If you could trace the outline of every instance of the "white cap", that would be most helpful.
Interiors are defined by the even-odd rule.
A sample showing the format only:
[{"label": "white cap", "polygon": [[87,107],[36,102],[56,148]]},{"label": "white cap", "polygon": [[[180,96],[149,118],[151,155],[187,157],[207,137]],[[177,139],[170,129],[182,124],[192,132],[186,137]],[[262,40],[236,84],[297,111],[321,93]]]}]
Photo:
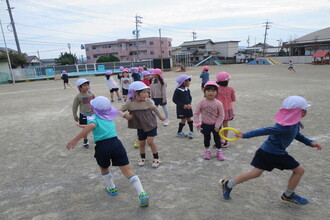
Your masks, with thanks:
[{"label": "white cap", "polygon": [[83,84],[87,82],[88,82],[90,81],[85,79],[85,78],[81,78],[77,80],[76,85],[78,87],[79,87]]},{"label": "white cap", "polygon": [[284,100],[282,104],[282,108],[287,109],[302,108],[300,109],[307,110],[311,105],[307,103],[306,99],[300,96],[289,96]]},{"label": "white cap", "polygon": [[136,81],[132,83],[131,83],[129,87],[129,90],[132,90],[137,91],[149,88],[151,87],[149,87],[144,83],[140,81]]}]

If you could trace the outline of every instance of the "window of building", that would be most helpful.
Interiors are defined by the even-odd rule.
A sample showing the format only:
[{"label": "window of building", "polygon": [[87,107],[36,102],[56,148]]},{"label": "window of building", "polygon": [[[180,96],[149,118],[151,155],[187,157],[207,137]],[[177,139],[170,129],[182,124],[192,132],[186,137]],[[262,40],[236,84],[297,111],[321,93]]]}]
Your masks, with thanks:
[{"label": "window of building", "polygon": [[153,45],[154,43],[155,42],[151,41],[150,40],[149,45]]},{"label": "window of building", "polygon": [[132,46],[134,44],[130,43],[129,46]]},{"label": "window of building", "polygon": [[95,58],[97,58],[97,55],[92,56]]},{"label": "window of building", "polygon": [[202,47],[198,47],[201,49],[205,49],[205,46],[200,46]]},{"label": "window of building", "polygon": [[154,51],[150,51],[150,54],[154,54]]},{"label": "window of building", "polygon": [[96,48],[96,46],[93,46],[92,49],[95,50]]},{"label": "window of building", "polygon": [[168,46],[171,46],[171,42],[168,42]]},{"label": "window of building", "polygon": [[87,59],[90,59],[90,56],[87,56]]}]

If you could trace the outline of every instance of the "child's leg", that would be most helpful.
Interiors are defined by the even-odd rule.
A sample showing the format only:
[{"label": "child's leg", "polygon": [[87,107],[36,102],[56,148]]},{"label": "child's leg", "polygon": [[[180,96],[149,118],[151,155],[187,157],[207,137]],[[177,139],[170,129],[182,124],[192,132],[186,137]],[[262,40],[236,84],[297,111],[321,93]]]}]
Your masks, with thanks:
[{"label": "child's leg", "polygon": [[163,105],[161,106],[164,112],[165,117],[168,121],[169,118],[169,115],[167,105]]},{"label": "child's leg", "polygon": [[[254,170],[244,173],[243,173],[234,178],[233,181],[234,185],[236,185],[242,183],[251,179],[260,177],[260,176],[264,171],[264,170],[257,168],[252,169]],[[230,188],[234,187],[232,186],[233,187],[228,187]]]},{"label": "child's leg", "polygon": [[[222,127],[228,127],[228,120],[224,120],[222,125],[224,126]],[[224,130],[226,131],[223,131],[223,134],[226,138],[228,135],[228,130]]]},{"label": "child's leg", "polygon": [[193,122],[191,118],[187,118],[187,122],[189,126],[190,131],[193,132]]},{"label": "child's leg", "polygon": [[[139,140],[139,150],[141,157],[141,158],[145,158],[145,153],[146,140]],[[143,156],[144,154],[144,157],[141,156]]]},{"label": "child's leg", "polygon": [[289,179],[287,189],[293,191],[294,191],[297,186],[298,185],[300,181],[302,176],[303,176],[305,170],[304,169],[300,164],[299,166],[291,171],[293,172]]},{"label": "child's leg", "polygon": [[113,101],[113,95],[114,97],[113,93],[114,92],[110,92],[111,101]]},{"label": "child's leg", "polygon": [[120,97],[119,91],[116,91],[116,94],[119,101]]},{"label": "child's leg", "polygon": [[179,124],[178,133],[182,132],[184,125],[185,127],[186,119],[181,119],[180,123]]},{"label": "child's leg", "polygon": [[102,176],[103,180],[104,179],[106,187],[106,191],[111,195],[114,196],[118,195],[118,190],[115,185],[113,181],[113,177],[108,168],[104,168],[100,167],[101,172]]},{"label": "child's leg", "polygon": [[[157,147],[154,141],[154,137],[152,136],[148,136],[146,141],[147,141],[148,146],[150,146],[150,147],[155,159],[158,159],[158,153]],[[155,158],[155,154],[157,154],[157,156],[156,156],[157,158]]]},{"label": "child's leg", "polygon": [[144,189],[141,182],[139,178],[132,170],[129,164],[124,166],[121,166],[119,167],[124,175],[128,178],[130,182],[136,191],[138,196],[139,196],[139,205],[142,206],[147,206],[149,203],[149,197],[147,193],[145,193]]}]

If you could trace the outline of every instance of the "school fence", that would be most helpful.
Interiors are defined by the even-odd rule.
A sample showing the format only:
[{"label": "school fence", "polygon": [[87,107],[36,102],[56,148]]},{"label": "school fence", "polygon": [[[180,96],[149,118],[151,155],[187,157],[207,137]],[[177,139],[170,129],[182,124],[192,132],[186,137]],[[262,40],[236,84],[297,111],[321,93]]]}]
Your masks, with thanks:
[{"label": "school fence", "polygon": [[91,77],[99,75],[103,75],[107,70],[111,70],[115,73],[119,73],[119,67],[122,66],[126,68],[136,67],[140,66],[144,66],[148,68],[153,68],[153,64],[152,61],[143,61],[141,62],[119,62],[103,63],[81,64],[70,65],[48,66],[31,66],[23,68],[17,69],[12,69],[13,80],[9,73],[0,72],[0,84],[11,83],[14,81],[17,82],[27,82],[31,80],[40,80],[57,79],[61,79],[61,73],[64,69],[68,73],[69,77]]}]

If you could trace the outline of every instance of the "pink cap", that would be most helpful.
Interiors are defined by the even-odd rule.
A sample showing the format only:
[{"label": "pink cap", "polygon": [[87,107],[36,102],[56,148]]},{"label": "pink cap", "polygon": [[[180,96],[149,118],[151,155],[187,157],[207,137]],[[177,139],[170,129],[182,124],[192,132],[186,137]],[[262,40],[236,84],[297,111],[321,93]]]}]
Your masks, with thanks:
[{"label": "pink cap", "polygon": [[154,69],[153,69],[151,74],[154,75],[159,75],[163,80],[163,77],[162,70],[158,68]]},{"label": "pink cap", "polygon": [[203,69],[203,70],[208,71],[209,69],[209,67],[208,66],[204,66]]},{"label": "pink cap", "polygon": [[230,75],[226,72],[219,72],[216,76],[217,81],[223,82],[225,81],[229,81],[231,79]]},{"label": "pink cap", "polygon": [[208,85],[216,86],[218,89],[219,85],[214,81],[209,81],[205,83],[204,88]]}]

